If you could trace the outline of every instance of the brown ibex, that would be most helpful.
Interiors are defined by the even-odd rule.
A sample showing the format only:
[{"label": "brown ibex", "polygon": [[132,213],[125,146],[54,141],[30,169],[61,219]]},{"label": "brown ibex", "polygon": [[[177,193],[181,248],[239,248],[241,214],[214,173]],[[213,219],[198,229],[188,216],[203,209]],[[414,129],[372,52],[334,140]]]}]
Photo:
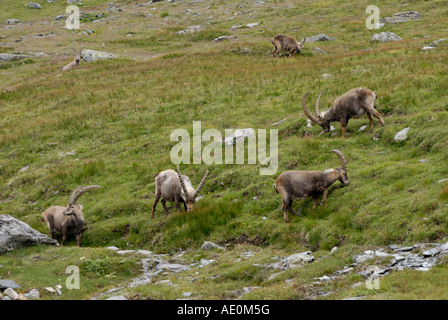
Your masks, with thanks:
[{"label": "brown ibex", "polygon": [[81,204],[76,204],[77,201],[83,194],[92,189],[99,188],[97,185],[86,186],[88,187],[79,186],[73,190],[70,196],[68,206],[52,206],[42,213],[42,216],[49,229],[49,232],[52,239],[56,239],[54,237],[55,232],[61,233],[63,237],[61,245],[62,247],[68,235],[76,235],[77,245],[81,247],[81,240],[85,225],[85,221],[82,210],[83,208]]},{"label": "brown ibex", "polygon": [[373,130],[373,122],[372,115],[378,118],[383,127],[385,124],[380,113],[374,109],[374,102],[377,97],[376,93],[368,89],[362,88],[356,88],[349,91],[335,100],[332,107],[327,111],[319,113],[319,102],[322,95],[325,91],[321,92],[316,101],[315,110],[316,117],[312,116],[306,106],[306,96],[311,92],[306,92],[303,97],[302,106],[307,117],[313,122],[321,126],[323,129],[322,133],[330,131],[330,122],[340,121],[342,132],[342,137],[346,138],[346,129],[349,119],[354,118],[359,118],[366,114],[368,116],[370,128],[370,134]]},{"label": "brown ibex", "polygon": [[291,58],[292,57],[294,52],[297,51],[298,54],[303,49],[303,45],[306,39],[306,38],[303,39],[301,44],[298,40],[297,42],[293,37],[286,35],[278,34],[280,35],[277,35],[273,38],[271,38],[271,41],[274,46],[274,48],[272,52],[272,56],[274,59],[275,55],[279,56],[280,52],[283,50],[287,50],[289,53],[289,58]]},{"label": "brown ibex", "polygon": [[319,197],[323,195],[321,203],[323,205],[327,199],[328,193],[328,189],[332,184],[338,180],[347,187],[350,183],[347,174],[347,162],[343,154],[337,150],[329,151],[337,154],[341,163],[341,168],[331,169],[323,171],[303,171],[295,170],[284,172],[278,177],[274,185],[274,189],[282,196],[283,202],[282,208],[285,222],[289,222],[287,210],[294,214],[298,214],[293,211],[291,206],[293,199],[311,197],[313,198],[313,208],[316,207]]},{"label": "brown ibex", "polygon": [[171,169],[160,172],[155,179],[156,187],[153,205],[152,208],[151,219],[155,218],[154,217],[155,208],[161,196],[162,197],[161,202],[166,214],[171,214],[166,206],[166,202],[174,202],[178,212],[181,213],[180,203],[183,202],[184,204],[185,211],[189,212],[193,211],[194,204],[206,180],[209,173],[208,169],[196,190],[194,189],[190,180],[187,176],[181,174],[180,171],[179,166],[177,166],[177,172]]},{"label": "brown ibex", "polygon": [[63,72],[71,70],[76,67],[78,67],[80,66],[80,62],[83,58],[82,53],[84,46],[82,46],[78,53],[72,44],[71,46],[74,52],[74,61],[62,67],[61,70]]}]

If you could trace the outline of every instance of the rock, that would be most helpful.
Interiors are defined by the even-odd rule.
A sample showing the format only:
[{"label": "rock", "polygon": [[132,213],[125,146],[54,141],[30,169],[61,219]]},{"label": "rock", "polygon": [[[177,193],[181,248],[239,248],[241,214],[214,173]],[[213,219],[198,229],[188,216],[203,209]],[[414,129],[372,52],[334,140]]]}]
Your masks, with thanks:
[{"label": "rock", "polygon": [[427,250],[421,253],[425,257],[431,257],[437,255],[439,252],[440,254],[441,248],[433,248],[428,250]]},{"label": "rock", "polygon": [[11,288],[6,288],[8,289],[5,289],[3,293],[8,296],[11,300],[17,300],[19,299],[19,295]]},{"label": "rock", "polygon": [[440,43],[447,40],[448,39],[443,38],[442,39],[436,40],[432,42],[429,46],[434,47],[435,47]]},{"label": "rock", "polygon": [[50,287],[45,287],[45,290],[50,293],[54,293],[53,294],[57,293],[57,292],[54,288]]},{"label": "rock", "polygon": [[26,167],[23,167],[17,171],[20,173],[27,171],[29,168],[29,166],[24,166]]},{"label": "rock", "polygon": [[386,257],[390,256],[390,254],[383,252],[379,250],[376,250],[375,253],[376,256],[381,257]]},{"label": "rock", "polygon": [[0,53],[0,62],[9,61],[23,60],[24,59],[30,58],[31,57],[27,55],[15,54],[10,54]]},{"label": "rock", "polygon": [[288,119],[284,118],[286,119],[283,119],[273,124],[272,125],[272,126],[276,126],[286,121]]},{"label": "rock", "polygon": [[58,295],[62,295],[62,290],[61,292],[62,286],[61,285],[57,285],[56,284],[55,289]]},{"label": "rock", "polygon": [[334,247],[331,249],[331,253],[333,253],[337,251],[338,249],[338,247]]},{"label": "rock", "polygon": [[201,249],[204,250],[213,250],[215,249],[224,250],[225,248],[214,243],[212,242],[206,241],[202,244]]},{"label": "rock", "polygon": [[194,26],[190,26],[183,30],[179,31],[178,31],[175,33],[181,35],[188,34],[198,32],[204,30],[204,28],[202,26],[198,25]]},{"label": "rock", "polygon": [[232,36],[221,36],[217,38],[216,38],[211,42],[214,43],[225,41],[237,40],[237,37],[234,35],[230,35]]},{"label": "rock", "polygon": [[370,42],[382,42],[399,41],[403,39],[394,33],[387,31],[377,34],[375,34],[370,40]]},{"label": "rock", "polygon": [[3,290],[9,288],[15,289],[20,288],[20,285],[19,285],[13,281],[12,280],[8,280],[0,279],[0,290]]},{"label": "rock", "polygon": [[183,292],[182,295],[184,297],[189,297],[194,293],[192,292]]},{"label": "rock", "polygon": [[258,26],[259,23],[250,23],[245,26],[248,28],[252,28],[256,26]]},{"label": "rock", "polygon": [[118,56],[114,54],[106,52],[98,51],[87,49],[86,49],[82,51],[83,59],[84,61],[89,62],[98,61],[96,60],[110,59],[117,58]]},{"label": "rock", "polygon": [[8,19],[7,21],[6,19],[6,24],[13,24],[18,23],[21,21],[17,19]]},{"label": "rock", "polygon": [[358,131],[364,131],[367,127],[367,125],[364,125],[360,127]]},{"label": "rock", "polygon": [[106,248],[106,249],[114,251],[119,251],[119,248],[115,246],[110,246]]},{"label": "rock", "polygon": [[184,265],[173,263],[175,264],[169,263],[161,263],[156,266],[156,269],[160,270],[164,270],[170,272],[176,273],[185,271],[189,270],[189,267]]},{"label": "rock", "polygon": [[208,260],[204,258],[203,257],[200,261],[201,265],[199,266],[203,267],[201,266],[206,266],[216,261],[214,260]]},{"label": "rock", "polygon": [[313,36],[307,37],[305,42],[309,42],[326,41],[331,41],[336,40],[336,39],[332,37],[325,34],[318,34]]},{"label": "rock", "polygon": [[38,299],[40,298],[40,294],[38,290],[36,289],[31,289],[29,292],[24,294],[24,296],[28,299]]},{"label": "rock", "polygon": [[325,78],[329,78],[333,76],[330,74],[323,74],[322,77]]},{"label": "rock", "polygon": [[67,0],[67,4],[71,4],[76,3],[82,1],[80,0]]},{"label": "rock", "polygon": [[324,54],[327,54],[325,51],[317,47],[314,47],[314,50],[320,52]]},{"label": "rock", "polygon": [[380,20],[380,21],[388,23],[399,23],[414,20],[419,20],[421,16],[420,12],[414,11],[406,11],[408,12],[403,12],[397,13],[392,17],[386,17]]},{"label": "rock", "polygon": [[130,253],[135,253],[135,250],[120,250],[115,252],[119,253],[117,254],[124,255]]},{"label": "rock", "polygon": [[152,256],[153,254],[154,253],[148,250],[138,250],[137,253],[147,256]]},{"label": "rock", "polygon": [[410,129],[411,128],[406,128],[396,133],[395,137],[394,135],[394,140],[397,142],[403,141],[407,139],[408,137],[407,135]]},{"label": "rock", "polygon": [[445,178],[440,180],[439,179],[438,183],[441,183],[445,181],[448,181],[448,178]]},{"label": "rock", "polygon": [[435,47],[429,46],[424,46],[424,48],[423,46],[421,50],[428,50],[435,49]]},{"label": "rock", "polygon": [[414,248],[414,246],[409,246],[405,247],[399,247],[393,250],[401,252],[412,251]]},{"label": "rock", "polygon": [[12,217],[13,216],[1,214],[0,217],[0,254],[5,252],[23,247],[36,245],[39,244],[45,244],[58,245],[57,241],[35,230],[25,223]]},{"label": "rock", "polygon": [[309,252],[305,252],[303,253],[297,253],[290,256],[286,258],[286,261],[288,268],[296,268],[301,266],[307,263],[309,263],[315,260],[315,259]]},{"label": "rock", "polygon": [[41,5],[37,3],[31,2],[28,4],[29,8],[34,9],[41,9]]},{"label": "rock", "polygon": [[355,263],[357,264],[361,264],[373,258],[373,256],[371,255],[360,255],[355,258]]}]

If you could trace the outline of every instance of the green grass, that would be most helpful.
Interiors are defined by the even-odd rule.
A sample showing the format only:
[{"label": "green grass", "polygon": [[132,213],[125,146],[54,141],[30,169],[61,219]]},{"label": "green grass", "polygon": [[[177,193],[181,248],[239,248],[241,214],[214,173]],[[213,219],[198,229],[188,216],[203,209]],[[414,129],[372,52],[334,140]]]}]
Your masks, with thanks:
[{"label": "green grass", "polygon": [[[448,9],[445,1],[415,1],[401,9],[392,0],[380,3],[382,18],[407,9],[423,13],[421,20],[385,26],[381,31],[391,30],[404,38],[401,42],[370,44],[369,38],[378,31],[365,29],[367,1],[352,3],[341,1],[309,1],[299,7],[292,0],[258,6],[247,3],[254,16],[233,14],[247,9],[227,8],[224,1],[197,4],[199,15],[185,14],[188,4],[156,3],[140,8],[131,1],[119,1],[124,12],[108,11],[107,1],[85,1],[81,9],[87,16],[84,27],[96,31],[87,37],[63,28],[64,20],[49,25],[39,24],[65,12],[65,2],[43,3],[41,11],[23,7],[27,2],[4,0],[0,21],[15,18],[34,24],[2,29],[0,35],[7,36],[2,52],[46,52],[49,56],[0,65],[0,212],[19,218],[38,230],[48,233],[40,214],[49,206],[66,204],[71,190],[79,185],[98,184],[101,188],[82,197],[87,228],[83,241],[85,255],[90,255],[90,248],[110,246],[150,249],[162,253],[184,250],[196,252],[205,239],[222,243],[246,233],[250,239],[263,239],[261,249],[267,255],[270,249],[292,254],[301,250],[326,251],[337,245],[355,251],[366,246],[382,246],[393,243],[433,242],[448,237],[448,181],[437,183],[448,176],[446,151],[448,111],[446,84],[448,43],[441,43],[436,49],[426,52],[419,50],[434,40],[447,37],[446,25]],[[194,213],[165,215],[159,203],[154,221],[150,219],[155,177],[162,170],[174,167],[168,155],[175,142],[170,141],[170,132],[180,127],[192,133],[192,122],[201,120],[203,131],[214,127],[224,134],[224,130],[240,128],[279,129],[279,167],[275,176],[259,176],[260,165],[182,165],[182,170],[197,186],[207,167],[212,171],[203,190],[204,198],[196,204]],[[379,95],[376,106],[387,124],[383,129],[376,120],[373,134],[358,131],[368,118],[349,120],[347,139],[341,139],[340,124],[334,123],[337,136],[319,135],[320,127],[308,128],[300,105],[303,92],[312,91],[307,102],[312,106],[320,91],[327,91],[321,100],[321,110],[327,109],[337,97],[354,87],[368,87]],[[339,165],[338,158],[327,151],[335,148],[341,150],[348,160],[349,187],[340,188],[338,182],[331,190],[325,207],[313,208],[310,199],[294,201],[293,209],[301,208],[301,216],[293,216],[290,224],[284,224],[280,196],[271,188],[277,176],[285,170],[322,170]],[[293,58],[272,59],[270,38],[279,32],[296,36],[298,26],[300,38],[324,32],[338,39],[330,42],[305,43],[305,49]],[[217,270],[225,275],[219,286],[236,288],[244,283],[267,286],[265,271],[245,265]],[[59,68],[71,60],[71,44],[119,54],[119,59],[82,64],[81,68],[61,75]],[[299,283],[295,292],[289,295],[279,283],[274,295],[263,289],[254,298],[304,298],[303,283]],[[131,276],[93,259],[88,268],[124,278]],[[10,261],[29,261],[28,273],[33,272],[33,248],[10,254]],[[140,297],[172,298],[178,297],[166,288],[149,292],[140,287]],[[204,31],[180,36],[174,32],[193,25],[206,26]],[[394,141],[395,132],[410,126],[409,139],[399,143]],[[211,44],[216,36],[235,34],[239,41]],[[100,11],[116,19],[95,23],[88,22]],[[231,30],[232,25],[260,22],[257,27]],[[94,292],[96,284],[92,281],[92,289],[69,298],[85,298]],[[57,34],[42,41],[34,35],[52,31]],[[56,255],[75,254],[77,248],[64,248]],[[11,275],[22,281],[18,269],[7,267]],[[316,273],[321,263],[302,272]],[[324,55],[313,50],[316,45],[329,54]],[[25,280],[31,285],[40,286],[39,281]],[[271,124],[286,118],[277,128]],[[226,298],[219,289],[216,298]],[[436,275],[427,281],[437,284]],[[26,38],[20,42],[14,42],[20,35]],[[52,282],[60,271],[54,270]],[[76,245],[72,238],[67,246]],[[383,298],[392,291],[385,289]]]}]

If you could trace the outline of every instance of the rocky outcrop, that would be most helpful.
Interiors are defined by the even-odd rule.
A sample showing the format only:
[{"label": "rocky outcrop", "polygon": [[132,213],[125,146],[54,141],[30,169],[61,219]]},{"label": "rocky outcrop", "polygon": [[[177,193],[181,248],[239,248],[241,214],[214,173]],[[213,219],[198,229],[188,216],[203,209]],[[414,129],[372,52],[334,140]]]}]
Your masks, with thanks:
[{"label": "rocky outcrop", "polygon": [[403,39],[394,33],[387,31],[376,34],[370,39],[370,42],[382,42],[399,41]]},{"label": "rocky outcrop", "polygon": [[0,215],[0,254],[5,252],[23,247],[31,246],[39,244],[46,244],[57,245],[57,241],[52,239],[45,235],[32,228],[27,224],[21,221],[16,219],[9,215]]},{"label": "rocky outcrop", "polygon": [[87,49],[86,49],[82,51],[83,61],[87,62],[91,62],[99,60],[110,59],[117,58],[118,56],[114,54],[106,52],[98,51]]}]

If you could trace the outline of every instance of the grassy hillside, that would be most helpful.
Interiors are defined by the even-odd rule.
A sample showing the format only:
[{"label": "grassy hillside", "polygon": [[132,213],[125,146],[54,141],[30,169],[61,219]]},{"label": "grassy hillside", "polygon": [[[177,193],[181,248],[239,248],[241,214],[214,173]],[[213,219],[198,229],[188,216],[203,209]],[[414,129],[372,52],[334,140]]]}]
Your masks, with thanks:
[{"label": "grassy hillside", "polygon": [[[448,41],[442,42],[434,50],[422,51],[422,47],[435,40],[448,37],[447,1],[411,1],[406,5],[391,1],[378,2],[383,18],[397,12],[415,10],[423,14],[421,20],[387,25],[380,30],[368,30],[365,25],[367,1],[267,1],[263,4],[247,1],[160,2],[139,6],[133,1],[117,1],[114,9],[105,1],[84,0],[80,9],[84,14],[82,30],[66,30],[64,20],[53,20],[65,12],[65,2],[42,3],[42,10],[33,10],[24,6],[28,1],[3,0],[0,22],[17,17],[23,23],[12,28],[0,28],[0,53],[42,52],[47,55],[13,63],[0,63],[0,212],[22,220],[41,232],[48,233],[40,215],[49,205],[66,205],[70,191],[79,185],[98,184],[101,188],[82,197],[88,229],[83,238],[84,249],[111,246],[145,249],[160,253],[187,250],[193,256],[205,239],[223,244],[244,234],[259,245],[265,256],[271,251],[291,253],[309,250],[325,253],[335,246],[345,248],[344,264],[355,249],[392,244],[442,241],[448,234],[448,179],[448,174],[446,145],[448,116],[447,74],[448,70]],[[160,171],[174,167],[170,160],[170,150],[176,143],[170,141],[170,132],[180,127],[191,133],[193,121],[202,121],[202,130],[216,128],[224,135],[225,128],[279,129],[279,168],[274,176],[259,176],[260,165],[182,165],[182,171],[197,185],[208,167],[211,173],[193,213],[165,215],[159,203],[154,221],[150,219],[155,177]],[[367,87],[378,93],[377,108],[387,125],[382,129],[376,119],[373,134],[357,130],[368,121],[367,117],[349,120],[347,139],[341,139],[340,123],[334,123],[336,135],[319,135],[320,127],[309,128],[300,105],[303,94],[312,90],[307,102],[312,106],[320,91],[327,91],[321,100],[321,110],[329,108],[333,100],[353,87]],[[339,188],[338,181],[331,190],[326,206],[313,209],[311,199],[294,202],[293,207],[303,211],[284,224],[280,196],[271,188],[277,176],[285,170],[322,170],[340,165],[337,157],[328,150],[340,149],[347,158],[350,187]],[[302,37],[324,33],[337,39],[329,42],[305,43],[305,49],[293,58],[272,59],[270,38],[279,33]],[[71,61],[71,45],[118,54],[120,58],[82,64],[81,68],[62,74],[59,67]],[[402,37],[402,42],[369,43],[370,36],[381,31],[391,31]],[[410,127],[409,139],[398,143],[394,141],[395,132]],[[202,31],[181,36],[175,32],[193,25],[202,25]],[[210,42],[220,35],[237,35],[238,41],[215,43]],[[231,28],[254,22],[259,23],[255,28]],[[18,259],[22,254],[9,253],[5,259]],[[297,292],[290,296],[285,292],[281,298],[301,298]],[[97,13],[103,13],[104,21],[93,22]],[[87,28],[96,32],[90,35],[78,34]],[[169,293],[159,293],[158,298],[173,298]],[[271,125],[283,119],[287,120],[277,126]],[[316,46],[329,54],[315,51]]]}]

